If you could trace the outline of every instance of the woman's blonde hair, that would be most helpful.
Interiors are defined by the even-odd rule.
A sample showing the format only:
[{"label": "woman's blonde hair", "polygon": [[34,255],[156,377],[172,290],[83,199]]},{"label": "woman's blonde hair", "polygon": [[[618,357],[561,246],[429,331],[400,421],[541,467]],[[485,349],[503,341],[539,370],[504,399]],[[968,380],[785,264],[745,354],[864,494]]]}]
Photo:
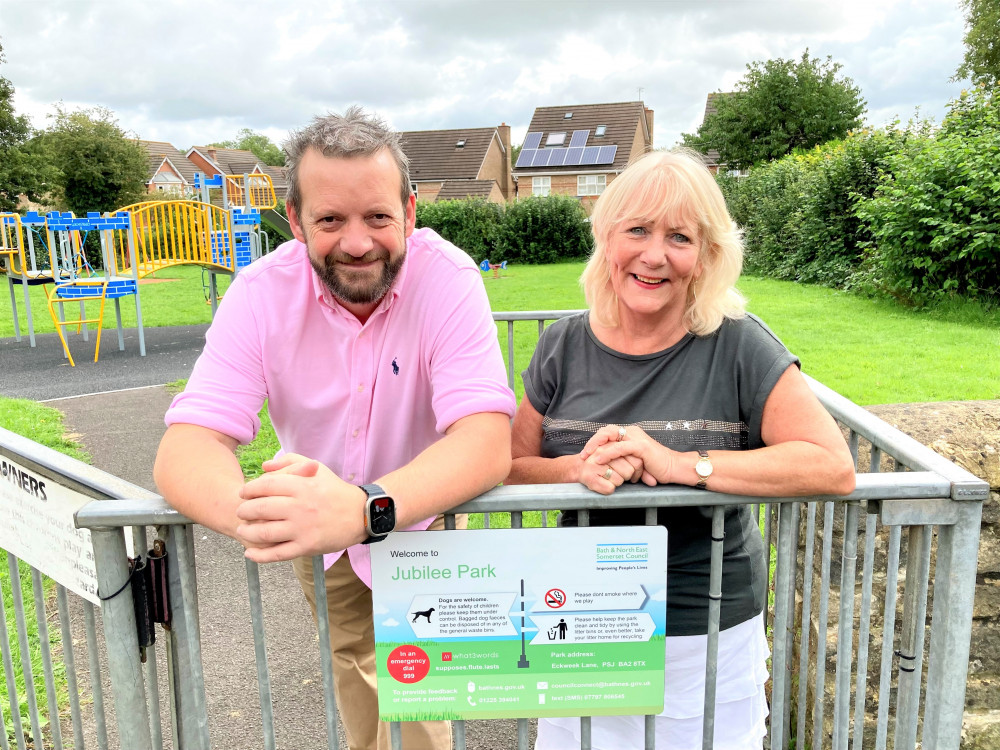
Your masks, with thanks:
[{"label": "woman's blonde hair", "polygon": [[611,285],[608,246],[611,235],[625,223],[638,225],[666,220],[674,227],[686,221],[697,225],[701,241],[699,259],[703,272],[689,287],[684,322],[688,330],[697,335],[707,335],[717,330],[725,318],[741,318],[745,313],[745,299],[734,289],[742,268],[743,250],[741,232],[728,213],[724,198],[712,175],[696,153],[686,149],[647,153],[630,163],[622,173],[611,182],[595,204],[591,219],[595,247],[580,280],[589,306],[600,324],[615,327],[619,324],[617,296]]}]

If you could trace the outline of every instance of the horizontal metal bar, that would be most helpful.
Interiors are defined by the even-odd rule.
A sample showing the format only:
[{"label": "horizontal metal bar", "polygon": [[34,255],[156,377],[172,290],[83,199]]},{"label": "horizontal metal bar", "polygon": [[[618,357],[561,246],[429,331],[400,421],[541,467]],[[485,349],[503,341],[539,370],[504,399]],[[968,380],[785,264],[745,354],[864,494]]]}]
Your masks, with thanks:
[{"label": "horizontal metal bar", "polygon": [[192,523],[190,519],[174,509],[161,497],[154,495],[148,498],[139,497],[128,499],[108,499],[89,503],[75,513],[75,521],[77,528],[107,528],[123,526],[150,525],[180,525]]},{"label": "horizontal metal bar", "polygon": [[[839,503],[872,500],[904,499],[911,504],[949,497],[950,483],[933,472],[895,472],[858,475],[856,490],[848,496],[818,496],[799,498],[752,497],[702,491],[694,488],[671,486],[621,486],[611,498],[592,492],[575,483],[538,485],[515,485],[498,487],[453,509],[453,513],[480,513],[561,509],[574,510],[730,505],[752,503],[774,503],[830,500]],[[90,503],[76,513],[76,523],[81,529],[135,525],[172,525],[190,523],[188,518],[168,506],[164,500],[154,495],[148,499],[139,497]],[[933,519],[933,523],[949,524],[954,516],[945,502],[928,505],[922,517]]]},{"label": "horizontal metal bar", "polygon": [[493,319],[498,322],[513,321],[526,321],[553,320],[571,316],[586,311],[582,310],[531,311],[518,311],[492,312]]},{"label": "horizontal metal bar", "polygon": [[958,522],[960,506],[953,501],[945,498],[916,500],[901,499],[888,499],[879,501],[879,507],[878,514],[880,523],[887,526],[922,525],[953,525]]}]

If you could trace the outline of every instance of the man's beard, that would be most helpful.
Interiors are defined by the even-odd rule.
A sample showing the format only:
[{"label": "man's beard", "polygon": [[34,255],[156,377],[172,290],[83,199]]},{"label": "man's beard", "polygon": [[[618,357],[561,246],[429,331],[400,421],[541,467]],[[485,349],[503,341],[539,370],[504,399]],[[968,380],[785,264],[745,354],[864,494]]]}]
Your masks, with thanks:
[{"label": "man's beard", "polygon": [[[320,279],[328,288],[335,298],[343,302],[354,304],[368,304],[379,301],[390,289],[406,258],[405,248],[394,260],[384,247],[369,252],[360,258],[341,253],[331,252],[320,261],[309,252],[310,262]],[[349,269],[352,264],[370,263],[378,260],[382,260],[382,269],[378,278],[372,280],[367,273],[363,276],[351,273]]]}]

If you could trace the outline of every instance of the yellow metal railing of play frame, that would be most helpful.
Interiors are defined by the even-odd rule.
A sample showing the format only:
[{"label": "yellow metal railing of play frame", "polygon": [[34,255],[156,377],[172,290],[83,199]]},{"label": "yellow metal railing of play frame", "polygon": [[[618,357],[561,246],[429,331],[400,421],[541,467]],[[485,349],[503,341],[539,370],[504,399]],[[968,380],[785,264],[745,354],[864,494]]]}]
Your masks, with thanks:
[{"label": "yellow metal railing of play frame", "polygon": [[169,266],[188,264],[224,271],[235,272],[234,241],[229,213],[218,206],[197,201],[145,201],[119,210],[130,212],[131,224],[128,235],[116,231],[113,240],[113,257],[116,275],[125,275],[132,272],[128,242],[130,236],[135,250],[137,276],[142,277]]},{"label": "yellow metal railing of play frame", "polygon": [[24,265],[21,222],[19,214],[7,213],[0,213],[0,272],[16,275],[21,275]]},{"label": "yellow metal railing of play frame", "polygon": [[[70,365],[76,366],[62,328],[68,326],[76,326],[78,335],[84,324],[96,323],[96,338],[93,362],[98,362],[108,279],[104,277],[93,277],[91,278],[77,278],[64,284],[56,284],[46,293],[49,312]],[[80,318],[63,320],[55,310],[59,303],[80,302]],[[85,318],[85,303],[95,301],[100,302],[97,317]],[[60,291],[66,287],[71,287],[79,291],[71,297],[60,297]],[[93,288],[90,293],[81,290]]]},{"label": "yellow metal railing of play frame", "polygon": [[246,207],[246,188],[249,187],[250,197],[250,208],[271,209],[276,206],[276,196],[270,175],[260,173],[248,174],[246,183],[243,175],[237,175],[225,176],[227,196],[230,206]]}]

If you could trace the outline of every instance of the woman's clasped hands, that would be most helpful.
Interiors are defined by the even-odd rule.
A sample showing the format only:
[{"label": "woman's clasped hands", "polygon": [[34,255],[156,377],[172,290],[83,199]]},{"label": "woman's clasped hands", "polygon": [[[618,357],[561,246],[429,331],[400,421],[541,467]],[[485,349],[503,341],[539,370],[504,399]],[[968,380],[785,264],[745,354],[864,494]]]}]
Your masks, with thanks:
[{"label": "woman's clasped hands", "polygon": [[626,482],[637,483],[641,481],[650,486],[668,483],[677,453],[657,442],[637,426],[609,425],[596,431],[579,454],[582,460],[579,482],[593,491],[607,495]]}]

